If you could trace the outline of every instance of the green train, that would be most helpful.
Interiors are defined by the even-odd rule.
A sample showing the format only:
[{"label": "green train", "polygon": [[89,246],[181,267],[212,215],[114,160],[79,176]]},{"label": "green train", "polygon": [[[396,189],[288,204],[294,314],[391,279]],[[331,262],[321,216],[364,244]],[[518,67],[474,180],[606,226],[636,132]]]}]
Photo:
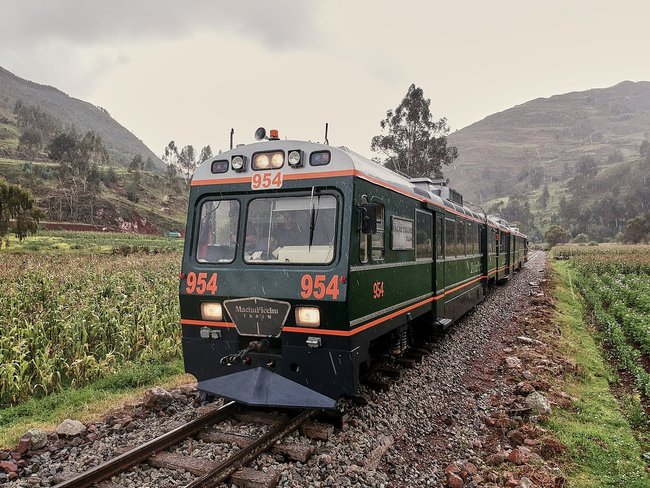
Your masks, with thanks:
[{"label": "green train", "polygon": [[402,355],[410,346],[411,329],[416,326],[443,330],[482,300],[490,284],[504,281],[524,265],[527,255],[527,237],[502,220],[477,213],[464,206],[461,196],[443,184],[423,178],[408,179],[348,149],[304,141],[280,140],[275,130],[261,142],[237,147],[200,164],[192,178],[180,286],[181,319],[185,369],[197,378],[199,390],[250,405],[333,408],[340,397],[358,393],[362,373],[380,354]]}]

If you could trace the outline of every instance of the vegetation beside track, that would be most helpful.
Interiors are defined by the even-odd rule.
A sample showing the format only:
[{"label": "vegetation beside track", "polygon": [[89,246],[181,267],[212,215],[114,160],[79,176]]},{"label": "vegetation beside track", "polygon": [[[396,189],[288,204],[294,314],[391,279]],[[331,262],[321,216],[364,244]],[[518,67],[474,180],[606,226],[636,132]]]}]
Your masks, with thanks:
[{"label": "vegetation beside track", "polygon": [[[648,422],[641,401],[645,391],[647,371],[637,369],[643,367],[631,330],[626,327],[623,317],[619,323],[615,313],[619,301],[634,310],[645,301],[633,298],[639,282],[643,288],[650,281],[650,259],[648,246],[605,246],[591,247],[565,246],[554,249],[553,256],[565,256],[568,260],[554,261],[555,297],[562,329],[560,344],[561,353],[577,363],[576,375],[563,379],[562,387],[568,394],[577,399],[569,409],[556,409],[549,425],[568,449],[570,485],[587,487],[599,486],[644,487],[650,485],[650,478],[647,469],[650,448]],[[631,378],[631,385],[620,384],[623,378]],[[606,360],[611,357],[614,368]]]},{"label": "vegetation beside track", "polygon": [[158,385],[169,390],[178,385],[191,383],[195,381],[192,376],[183,373],[182,360],[178,359],[167,362],[151,363],[128,363],[123,365],[118,372],[79,388],[67,388],[44,397],[31,398],[17,405],[0,409],[0,449],[12,449],[23,434],[32,428],[40,428],[46,431],[51,431],[65,419],[72,418],[87,422],[95,421],[110,411],[126,404],[139,401],[147,388]]},{"label": "vegetation beside track", "polygon": [[[175,252],[180,252],[183,247],[183,240],[176,238],[167,238],[163,236],[109,232],[61,231],[41,231],[36,235],[22,241],[9,235],[4,239],[0,246],[1,253],[19,254],[44,251],[58,253],[104,253],[125,255],[135,253],[146,253],[153,254]],[[5,260],[0,257],[0,261]]]},{"label": "vegetation beside track", "polygon": [[181,357],[179,317],[177,290],[180,255],[176,252],[152,255],[142,253],[125,256],[118,254],[52,253],[0,254],[0,391],[0,406],[14,405],[28,399],[41,397],[69,388],[78,388],[121,371],[127,365],[148,365],[165,363]]}]

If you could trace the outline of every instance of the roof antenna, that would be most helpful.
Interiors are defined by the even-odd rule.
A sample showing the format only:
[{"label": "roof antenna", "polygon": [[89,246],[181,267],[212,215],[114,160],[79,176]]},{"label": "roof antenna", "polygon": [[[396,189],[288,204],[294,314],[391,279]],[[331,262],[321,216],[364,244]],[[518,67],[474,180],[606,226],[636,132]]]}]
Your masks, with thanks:
[{"label": "roof antenna", "polygon": [[233,142],[234,132],[234,128],[231,128],[230,135],[230,148],[232,151],[233,147]]},{"label": "roof antenna", "polygon": [[328,124],[326,121],[325,128],[325,139],[324,143],[327,145],[329,145],[328,136]]}]

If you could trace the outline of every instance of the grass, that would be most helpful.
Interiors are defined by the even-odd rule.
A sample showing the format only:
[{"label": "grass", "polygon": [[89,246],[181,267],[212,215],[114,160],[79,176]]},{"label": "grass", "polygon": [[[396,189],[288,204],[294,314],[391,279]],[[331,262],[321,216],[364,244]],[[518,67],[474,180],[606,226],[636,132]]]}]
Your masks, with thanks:
[{"label": "grass", "polygon": [[12,149],[18,147],[18,141],[20,134],[17,128],[12,125],[0,123],[0,148],[5,149]]},{"label": "grass", "polygon": [[50,431],[66,418],[71,418],[86,421],[96,420],[110,410],[135,401],[140,398],[144,390],[152,386],[157,385],[168,388],[193,382],[193,377],[182,373],[183,365],[181,359],[166,363],[134,364],[126,364],[118,373],[78,389],[69,389],[38,399],[31,399],[16,406],[0,409],[0,449],[11,449],[23,434],[31,428],[39,428]]},{"label": "grass", "polygon": [[618,378],[605,361],[602,350],[597,344],[598,331],[586,321],[585,306],[571,280],[571,269],[566,263],[554,262],[554,273],[556,284],[554,295],[558,308],[558,318],[562,325],[561,353],[577,362],[579,373],[567,379],[562,388],[572,396],[578,398],[571,409],[562,410],[556,409],[548,425],[556,434],[558,439],[567,446],[571,464],[568,470],[569,486],[584,487],[616,486],[621,487],[650,487],[650,477],[642,460],[642,449],[637,440],[625,413],[635,412],[635,418],[638,423],[638,406],[629,403],[624,411],[610,389],[610,383],[615,383]]},{"label": "grass", "polygon": [[183,240],[154,235],[148,235],[108,232],[66,231],[39,231],[37,235],[31,236],[21,242],[10,233],[1,241],[7,241],[9,245],[4,244],[0,245],[0,252],[15,253],[37,252],[88,253],[111,253],[122,254],[126,252],[137,253],[180,252],[183,247]]}]

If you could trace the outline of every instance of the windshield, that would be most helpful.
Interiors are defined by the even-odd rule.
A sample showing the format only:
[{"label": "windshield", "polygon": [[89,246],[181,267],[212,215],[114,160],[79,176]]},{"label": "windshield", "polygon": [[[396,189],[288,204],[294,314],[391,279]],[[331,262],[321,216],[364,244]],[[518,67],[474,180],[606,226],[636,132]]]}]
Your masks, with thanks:
[{"label": "windshield", "polygon": [[249,205],[246,227],[246,235],[244,255],[245,261],[251,263],[280,263],[327,264],[333,261],[337,203],[336,198],[331,195],[279,198],[264,198],[252,200]]},{"label": "windshield", "polygon": [[221,200],[217,201],[208,201],[202,204],[201,211],[197,249],[197,261],[203,263],[228,263],[234,260],[236,249],[240,203],[236,200]]}]

